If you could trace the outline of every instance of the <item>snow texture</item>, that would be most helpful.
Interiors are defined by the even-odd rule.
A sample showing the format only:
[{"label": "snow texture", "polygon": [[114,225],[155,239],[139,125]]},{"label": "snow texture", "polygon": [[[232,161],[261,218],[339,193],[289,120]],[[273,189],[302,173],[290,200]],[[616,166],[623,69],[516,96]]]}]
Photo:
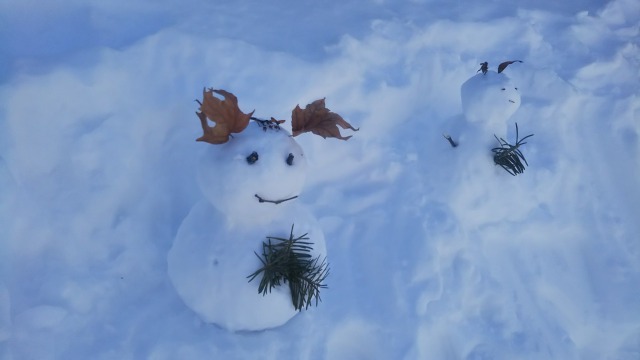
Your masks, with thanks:
[{"label": "snow texture", "polygon": [[[0,333],[0,359],[557,359],[640,359],[640,115],[640,3],[636,0],[586,1],[420,1],[347,0],[331,3],[305,0],[245,1],[70,1],[0,0]],[[206,200],[199,183],[202,156],[214,156],[212,146],[194,141],[201,135],[196,102],[205,87],[222,88],[238,96],[240,108],[262,118],[289,119],[293,108],[325,97],[327,106],[361,130],[346,142],[305,134],[296,137],[307,160],[307,176],[299,197],[289,205],[311,212],[324,236],[331,271],[319,305],[286,320],[293,313],[288,309],[268,320],[285,324],[267,330],[234,332],[208,322],[200,312],[220,313],[209,303],[194,312],[173,285],[168,259],[176,239],[195,239],[188,245],[197,248],[209,234],[232,232],[225,213]],[[492,70],[503,59],[523,60],[504,70],[521,97],[519,108],[492,128],[475,112],[462,107],[461,88],[486,60]],[[493,133],[513,142],[516,121],[522,135],[535,134],[521,149],[530,166],[516,178],[493,164],[490,149],[496,145]],[[237,224],[257,245],[269,235],[289,235],[290,223],[283,221],[274,234]],[[253,270],[255,244],[239,243],[249,253],[229,275],[245,277]],[[204,253],[192,259],[204,265],[193,272],[204,278],[221,276]],[[495,105],[478,101],[476,111],[487,112]],[[453,149],[441,134],[450,134],[460,145]],[[247,291],[252,284],[243,279],[234,291]],[[188,229],[200,216],[213,219]],[[211,303],[231,303],[211,295]],[[190,264],[171,264],[185,270]]]}]

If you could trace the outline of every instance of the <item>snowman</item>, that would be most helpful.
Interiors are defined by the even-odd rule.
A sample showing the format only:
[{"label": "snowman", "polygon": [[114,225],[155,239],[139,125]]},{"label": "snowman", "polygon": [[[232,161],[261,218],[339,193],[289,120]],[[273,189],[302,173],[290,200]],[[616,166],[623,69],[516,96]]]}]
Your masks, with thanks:
[{"label": "snowman", "polygon": [[[258,280],[248,281],[249,276],[264,265],[262,255],[265,244],[276,238],[285,239],[304,236],[309,245],[310,258],[325,260],[326,246],[323,233],[316,219],[305,206],[296,201],[305,181],[307,164],[303,150],[287,130],[281,127],[283,120],[261,120],[239,111],[236,96],[223,90],[205,90],[199,114],[204,134],[199,140],[209,143],[197,168],[197,182],[204,197],[192,209],[181,225],[168,255],[168,275],[179,297],[205,322],[216,324],[231,331],[256,331],[283,325],[299,311],[292,301],[292,294],[288,284],[281,284],[262,293],[258,291]],[[310,124],[321,112],[311,106],[317,103],[324,109],[325,118],[339,116],[324,107],[324,100],[320,100],[302,110],[297,106],[293,113],[293,135],[308,131],[318,133],[330,127]],[[224,96],[224,101],[215,97],[213,93]],[[216,122],[215,127],[208,126],[210,121]]]},{"label": "snowman", "polygon": [[495,145],[495,139],[493,135],[500,137],[506,137],[507,121],[520,107],[521,99],[518,89],[502,71],[511,63],[523,61],[516,60],[500,63],[498,71],[488,70],[488,62],[482,62],[477,74],[462,84],[461,89],[461,98],[464,117],[475,131],[474,135],[486,140],[485,145]]}]

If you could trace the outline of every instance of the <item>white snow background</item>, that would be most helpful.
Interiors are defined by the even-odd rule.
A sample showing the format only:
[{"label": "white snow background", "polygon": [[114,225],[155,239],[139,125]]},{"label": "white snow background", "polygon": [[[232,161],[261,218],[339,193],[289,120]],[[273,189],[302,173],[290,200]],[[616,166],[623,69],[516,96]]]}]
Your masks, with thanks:
[{"label": "white snow background", "polygon": [[[640,4],[637,0],[591,1],[305,1],[37,1],[1,0],[0,9],[0,359],[639,359],[640,351]],[[238,96],[241,109],[263,118],[289,119],[292,108],[326,96],[327,106],[361,129],[347,142],[304,134],[296,138],[307,154],[309,175],[299,200],[319,219],[325,235],[331,272],[319,306],[300,313],[282,327],[259,332],[230,332],[203,322],[179,299],[167,276],[167,254],[181,222],[201,196],[194,178],[197,160],[208,144],[194,142],[202,132],[195,112],[204,87],[222,88]],[[521,105],[504,130],[510,141],[518,122],[521,136],[535,134],[522,149],[530,165],[515,178],[493,164],[487,145],[494,140],[462,116],[460,87],[487,60],[493,70],[504,60],[524,60],[504,70],[521,93]],[[446,131],[462,144],[454,150],[441,135]]]}]

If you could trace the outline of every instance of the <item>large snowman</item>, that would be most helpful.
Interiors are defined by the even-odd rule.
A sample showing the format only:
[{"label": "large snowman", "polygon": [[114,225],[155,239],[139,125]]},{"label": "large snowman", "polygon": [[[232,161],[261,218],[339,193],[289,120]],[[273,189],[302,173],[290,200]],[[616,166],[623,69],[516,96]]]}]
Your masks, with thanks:
[{"label": "large snowman", "polygon": [[[250,282],[246,279],[263,265],[260,255],[267,238],[287,238],[304,235],[311,244],[310,256],[323,260],[326,255],[325,239],[316,219],[297,199],[305,182],[307,162],[303,150],[287,130],[280,126],[281,121],[255,119],[239,110],[235,96],[222,90],[206,90],[199,114],[205,134],[199,139],[216,145],[208,145],[197,170],[197,180],[204,199],[195,205],[181,225],[168,256],[168,274],[177,292],[187,306],[200,316],[203,321],[213,323],[232,331],[247,330],[260,330],[279,326],[285,323],[298,312],[292,302],[291,290],[284,284],[273,288],[264,295],[258,292],[258,280]],[[223,101],[213,97],[213,92],[225,96]],[[224,118],[240,119],[225,123]],[[214,128],[209,126],[209,121],[217,122]]]},{"label": "large snowman", "polygon": [[489,70],[487,62],[482,63],[478,73],[462,84],[461,89],[461,97],[463,113],[466,119],[476,130],[478,136],[495,146],[494,134],[505,139],[508,125],[507,121],[520,108],[521,98],[518,89],[503,71],[508,65],[518,61],[508,61],[500,64],[497,71]]}]

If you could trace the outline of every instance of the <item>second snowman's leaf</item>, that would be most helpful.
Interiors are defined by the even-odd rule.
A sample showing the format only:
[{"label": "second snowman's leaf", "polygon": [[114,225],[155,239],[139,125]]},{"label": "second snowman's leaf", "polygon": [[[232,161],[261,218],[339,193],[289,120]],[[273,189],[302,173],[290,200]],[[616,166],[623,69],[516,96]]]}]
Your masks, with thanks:
[{"label": "second snowman's leaf", "polygon": [[342,137],[338,126],[355,131],[360,130],[355,128],[346,121],[339,115],[326,108],[325,103],[325,99],[319,99],[306,106],[304,110],[297,106],[292,112],[292,135],[295,136],[305,132],[311,132],[324,138],[330,137],[344,140],[348,140],[351,136]]},{"label": "second snowman's leaf", "polygon": [[[231,133],[238,133],[242,131],[246,128],[253,113],[246,114],[241,111],[238,106],[238,100],[236,96],[224,90],[203,89],[203,102],[196,100],[200,105],[200,111],[196,113],[200,119],[203,131],[203,136],[195,140],[216,144],[226,143],[229,139]],[[220,100],[212,94],[215,93],[223,96],[225,100]],[[214,121],[215,125],[214,127],[209,126],[208,120]]]},{"label": "second snowman's leaf", "polygon": [[512,61],[506,61],[500,64],[499,63],[498,69],[498,73],[501,73],[507,66],[516,62],[522,63],[523,62],[519,60],[516,60]]}]

